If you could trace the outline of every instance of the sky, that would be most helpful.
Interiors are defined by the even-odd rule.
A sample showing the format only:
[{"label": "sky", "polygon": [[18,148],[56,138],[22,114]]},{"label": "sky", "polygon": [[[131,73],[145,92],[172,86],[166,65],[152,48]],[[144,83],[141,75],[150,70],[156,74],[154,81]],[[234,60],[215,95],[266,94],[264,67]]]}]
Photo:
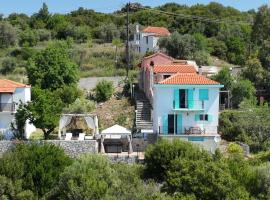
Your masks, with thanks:
[{"label": "sky", "polygon": [[[75,10],[80,7],[91,9],[101,12],[109,13],[117,10],[123,6],[129,0],[0,0],[0,12],[6,16],[14,12],[20,13],[24,13],[30,15],[38,11],[42,5],[43,1],[47,4],[51,13],[67,13],[71,11]],[[243,11],[246,11],[252,9],[256,9],[262,5],[262,4],[266,4],[270,5],[270,0],[216,0],[216,2],[220,3],[226,6],[231,6]],[[207,4],[213,0],[134,0],[130,0],[130,2],[138,2],[144,5],[153,7],[165,4],[165,3],[172,2],[189,5],[200,4]]]}]

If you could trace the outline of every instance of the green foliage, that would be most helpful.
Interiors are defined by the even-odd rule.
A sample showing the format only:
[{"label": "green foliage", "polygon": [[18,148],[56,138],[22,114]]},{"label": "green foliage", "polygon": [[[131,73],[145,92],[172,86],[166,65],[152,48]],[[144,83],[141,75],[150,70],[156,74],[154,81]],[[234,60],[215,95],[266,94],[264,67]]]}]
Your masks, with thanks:
[{"label": "green foliage", "polygon": [[268,162],[266,162],[266,163],[256,168],[255,173],[256,174],[255,183],[253,186],[253,189],[256,196],[257,196],[261,199],[269,199],[270,195],[270,163]]},{"label": "green foliage", "polygon": [[228,169],[226,169],[226,164],[217,163],[209,161],[207,162],[201,159],[199,160],[191,160],[180,157],[177,159],[173,160],[169,169],[167,172],[167,177],[165,187],[168,192],[172,194],[176,193],[189,194],[193,194],[199,199],[249,199],[249,195],[247,191],[237,183],[237,181],[232,178]]},{"label": "green foliage", "polygon": [[120,37],[120,33],[116,25],[112,23],[108,24],[101,25],[95,33],[96,37],[104,41],[105,42],[113,42],[111,41],[115,38],[119,38]]},{"label": "green foliage", "polygon": [[246,101],[241,103],[239,110],[233,110],[222,112],[220,116],[220,132],[222,133],[222,137],[227,140],[232,141],[240,141],[246,143],[250,146],[251,151],[256,152],[263,150],[269,150],[269,142],[270,140],[268,132],[270,127],[269,120],[270,120],[269,109],[267,105],[262,105],[256,106],[258,105],[251,104]]},{"label": "green foliage", "polygon": [[155,145],[151,146],[148,147],[145,153],[145,174],[150,178],[152,178],[156,180],[161,181],[165,180],[166,176],[166,174],[169,168],[172,161],[178,158],[188,159],[193,160],[199,159],[206,160],[210,160],[210,157],[207,152],[203,151],[202,151],[196,146],[194,146],[189,143],[178,140],[174,140],[170,142],[166,140],[159,140]]},{"label": "green foliage", "polygon": [[29,113],[30,119],[30,120],[36,127],[41,129],[44,133],[45,140],[46,139],[47,139],[49,135],[59,123],[60,114],[65,106],[61,99],[58,95],[57,91],[53,92],[48,90],[43,90],[39,88],[35,87],[33,88],[32,89],[32,96],[33,100],[27,105],[27,109],[30,114]]},{"label": "green foliage", "polygon": [[0,22],[0,48],[7,48],[16,44],[17,39],[17,35],[16,30],[10,23],[6,22]]},{"label": "green foliage", "polygon": [[232,104],[234,108],[238,108],[241,102],[245,99],[250,100],[256,102],[255,94],[256,90],[251,81],[243,79],[241,79],[236,82],[238,83],[234,83],[232,89],[231,88],[232,98]]},{"label": "green foliage", "polygon": [[243,65],[245,61],[245,49],[244,42],[241,38],[237,37],[231,37],[233,38],[229,38],[226,42],[226,45],[228,49],[227,56],[229,62],[240,65]]},{"label": "green foliage", "polygon": [[29,29],[24,30],[21,34],[20,34],[19,45],[25,47],[31,47],[36,46],[39,39],[38,35],[36,31]]},{"label": "green foliage", "polygon": [[15,69],[17,64],[15,60],[16,59],[10,58],[6,58],[2,61],[2,65],[0,69],[0,73],[4,74],[5,75],[6,75],[13,72]]},{"label": "green foliage", "polygon": [[223,85],[224,85],[224,89],[229,90],[231,89],[234,81],[234,79],[231,74],[230,71],[230,69],[226,67],[223,67],[221,71],[220,70],[218,74],[211,77],[212,79],[217,81]]},{"label": "green foliage", "polygon": [[98,83],[94,89],[95,93],[95,97],[98,102],[104,101],[108,101],[106,100],[110,99],[114,92],[114,86],[112,82],[111,81],[103,80],[99,82]]},{"label": "green foliage", "polygon": [[243,150],[240,145],[237,144],[233,142],[229,144],[228,147],[228,152],[232,154],[242,154],[243,152]]},{"label": "green foliage", "polygon": [[[54,185],[58,179],[59,176],[63,171],[65,167],[71,164],[71,160],[67,157],[62,149],[53,145],[44,144],[44,145],[33,144],[29,145],[21,145],[16,146],[13,150],[5,154],[0,160],[0,174],[5,176],[13,181],[21,181],[22,186],[23,190],[31,190],[36,196],[40,197],[44,196]],[[30,192],[19,193],[22,196],[30,196]]]},{"label": "green foliage", "polygon": [[89,113],[95,109],[95,102],[88,100],[84,98],[79,98],[77,99],[71,104],[66,108],[64,108],[63,112],[65,113],[69,113],[84,114]]},{"label": "green foliage", "polygon": [[40,87],[42,89],[50,89],[55,90],[65,85],[72,85],[76,83],[78,79],[78,70],[76,64],[70,59],[68,54],[66,50],[62,47],[49,47],[36,55],[31,59],[27,68],[27,72],[29,80],[29,82],[31,85]]}]

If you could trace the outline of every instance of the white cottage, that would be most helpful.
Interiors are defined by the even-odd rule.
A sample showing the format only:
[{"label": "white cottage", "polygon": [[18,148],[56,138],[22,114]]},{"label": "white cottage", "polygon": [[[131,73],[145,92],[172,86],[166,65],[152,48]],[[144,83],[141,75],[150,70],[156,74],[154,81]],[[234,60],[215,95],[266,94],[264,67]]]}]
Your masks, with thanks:
[{"label": "white cottage", "polygon": [[[19,83],[9,80],[4,79],[0,79],[0,132],[5,135],[3,136],[7,139],[12,138],[11,124],[14,120],[14,115],[16,112],[19,102],[26,103],[30,101],[31,101],[31,86]],[[25,129],[25,138],[29,138],[32,132],[36,130],[34,126],[28,122],[26,122]]]},{"label": "white cottage", "polygon": [[208,150],[214,152],[220,139],[218,132],[219,102],[219,91],[223,86],[217,82],[209,79],[196,73],[178,73],[155,84],[154,85],[153,112],[153,131],[161,137],[172,138],[180,138],[187,141],[195,142],[204,146]]},{"label": "white cottage", "polygon": [[170,33],[167,28],[163,27],[155,27],[149,26],[141,31],[140,32],[139,27],[137,24],[136,29],[136,31],[134,35],[134,39],[131,43],[133,47],[136,52],[144,54],[148,51],[158,51],[159,49],[158,45],[158,41],[160,37],[166,37],[170,35]]}]

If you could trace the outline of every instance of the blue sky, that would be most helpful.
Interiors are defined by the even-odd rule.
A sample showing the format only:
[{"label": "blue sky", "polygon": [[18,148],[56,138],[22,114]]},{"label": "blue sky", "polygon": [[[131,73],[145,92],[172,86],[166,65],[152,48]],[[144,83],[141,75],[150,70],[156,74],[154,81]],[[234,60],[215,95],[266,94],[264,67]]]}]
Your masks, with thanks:
[{"label": "blue sky", "polygon": [[[76,9],[80,7],[90,8],[102,12],[112,12],[118,9],[124,5],[129,0],[0,0],[0,12],[6,16],[11,13],[14,12],[24,13],[29,15],[33,13],[38,11],[42,4],[44,2],[48,4],[50,12],[55,13],[66,13]],[[222,5],[231,6],[244,11],[251,9],[256,9],[263,4],[267,4],[270,5],[270,1],[268,0],[219,0],[218,2],[224,4]],[[211,0],[154,0],[140,0],[132,1],[130,2],[137,2],[150,6],[154,7],[169,2],[174,2],[189,5],[193,5],[199,3],[204,4],[208,4]]]}]

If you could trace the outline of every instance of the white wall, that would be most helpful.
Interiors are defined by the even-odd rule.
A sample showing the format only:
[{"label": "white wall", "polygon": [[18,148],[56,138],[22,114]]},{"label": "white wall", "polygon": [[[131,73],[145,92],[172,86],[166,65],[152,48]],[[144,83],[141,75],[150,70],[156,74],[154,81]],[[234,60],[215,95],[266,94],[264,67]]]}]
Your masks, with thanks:
[{"label": "white wall", "polygon": [[[143,33],[139,32],[134,34],[134,42],[133,40],[132,44],[135,48],[134,50],[136,51],[143,54],[147,52],[147,50],[150,51],[157,51],[159,49],[157,44],[158,42],[159,37],[153,35],[153,33]],[[146,37],[148,37],[148,45],[146,42]],[[140,47],[140,52],[139,51],[137,47]],[[137,37],[137,35],[140,35],[140,38]]]},{"label": "white wall", "polygon": [[[204,110],[202,111],[192,110],[194,111],[174,111],[173,108],[174,93],[174,89],[181,89],[181,86],[177,87],[164,87],[154,86],[154,91],[153,114],[153,129],[156,134],[159,130],[159,126],[163,126],[162,121],[162,116],[170,114],[182,114],[182,127],[183,125],[182,131],[186,126],[186,128],[193,127],[200,127],[205,129],[207,134],[217,134],[218,119],[219,111],[219,88],[207,88],[207,86],[204,88],[195,88],[193,95],[194,105],[199,104],[199,89],[209,89],[209,100],[204,102]],[[211,122],[205,121],[196,121],[194,116],[198,114],[208,114],[214,117]],[[187,88],[182,88],[185,89]]]}]

